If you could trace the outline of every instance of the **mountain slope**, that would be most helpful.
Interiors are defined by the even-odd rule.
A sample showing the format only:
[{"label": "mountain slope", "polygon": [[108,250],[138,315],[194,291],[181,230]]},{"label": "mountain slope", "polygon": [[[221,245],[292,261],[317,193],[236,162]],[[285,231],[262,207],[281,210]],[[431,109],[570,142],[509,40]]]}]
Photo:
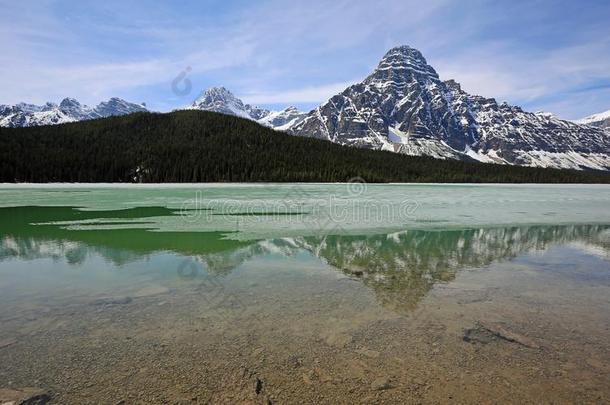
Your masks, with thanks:
[{"label": "mountain slope", "polygon": [[76,100],[72,98],[65,98],[59,105],[52,103],[47,103],[43,106],[39,106],[31,104],[21,103],[12,106],[4,105],[0,105],[0,127],[23,127],[43,125],[51,125],[127,114],[147,111],[145,106],[127,102],[118,98],[112,98],[106,102],[102,102],[97,106],[93,108],[81,104]]},{"label": "mountain slope", "polygon": [[558,119],[548,115],[525,112],[519,107],[497,103],[494,99],[471,95],[463,91],[455,81],[442,81],[420,52],[408,46],[399,46],[388,51],[374,71],[362,82],[351,86],[308,114],[302,121],[289,131],[296,135],[313,137],[351,146],[387,150],[410,155],[425,155],[441,158],[463,159],[467,157],[484,162],[541,167],[606,170],[610,169],[610,136],[602,130]]},{"label": "mountain slope", "polygon": [[242,100],[233,95],[230,91],[223,87],[212,87],[203,92],[187,109],[191,109],[214,112],[231,115],[252,120],[257,122],[262,125],[279,130],[288,130],[298,123],[305,117],[305,113],[299,112],[296,108],[292,106],[280,111],[273,111],[248,104],[244,104]]},{"label": "mountain slope", "polygon": [[394,153],[346,147],[317,139],[287,136],[249,120],[223,114],[201,111],[179,111],[167,114],[144,113],[57,125],[22,128],[0,128],[0,182],[187,182],[240,181],[305,181],[326,182],[347,181],[355,177],[374,182],[610,182],[610,175],[605,174],[476,163],[452,160],[437,160],[427,157],[413,157]]},{"label": "mountain slope", "polygon": [[598,127],[605,129],[610,130],[610,110],[604,112],[592,115],[579,120],[573,121],[576,123],[582,125],[588,125]]}]

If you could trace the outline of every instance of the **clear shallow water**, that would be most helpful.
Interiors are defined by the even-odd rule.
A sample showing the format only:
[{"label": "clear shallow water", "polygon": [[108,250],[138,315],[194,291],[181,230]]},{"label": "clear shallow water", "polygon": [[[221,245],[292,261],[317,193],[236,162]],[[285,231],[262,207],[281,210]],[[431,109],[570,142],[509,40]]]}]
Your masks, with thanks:
[{"label": "clear shallow water", "polygon": [[502,186],[352,185],[244,185],[81,187],[0,186],[0,388],[38,386],[50,391],[58,403],[253,402],[291,403],[489,401],[530,402],[609,401],[608,382],[610,368],[610,186]]}]

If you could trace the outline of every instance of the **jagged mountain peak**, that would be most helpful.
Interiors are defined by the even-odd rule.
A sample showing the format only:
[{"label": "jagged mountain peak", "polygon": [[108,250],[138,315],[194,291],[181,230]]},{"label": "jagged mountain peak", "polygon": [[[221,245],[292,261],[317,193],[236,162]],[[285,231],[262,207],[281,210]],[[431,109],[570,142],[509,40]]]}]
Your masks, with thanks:
[{"label": "jagged mountain peak", "polygon": [[75,98],[67,97],[60,102],[59,106],[63,108],[80,107],[81,105]]},{"label": "jagged mountain peak", "polygon": [[102,102],[96,106],[95,111],[98,114],[102,117],[121,115],[129,114],[135,112],[143,112],[148,111],[144,104],[137,104],[129,102],[117,97],[111,97],[107,102]]},{"label": "jagged mountain peak", "polygon": [[251,117],[243,102],[227,89],[221,86],[219,87],[212,87],[205,90],[201,94],[193,103],[189,108],[216,112],[250,119]]},{"label": "jagged mountain peak", "polygon": [[419,50],[408,45],[398,45],[391,48],[384,54],[383,58],[385,58],[391,55],[399,54],[408,55],[419,55],[419,57],[423,58],[423,56]]},{"label": "jagged mountain peak", "polygon": [[73,120],[80,120],[90,118],[95,118],[93,114],[96,114],[87,106],[82,104],[75,99],[67,97],[63,99],[58,106],[56,105],[52,105],[48,108],[43,109],[43,111],[51,111],[56,108],[62,113],[69,117],[73,118]]},{"label": "jagged mountain peak", "polygon": [[379,62],[376,72],[386,70],[398,71],[399,75],[403,71],[409,71],[430,76],[431,77],[438,80],[438,74],[427,62],[422,53],[416,49],[406,45],[402,45],[393,48],[388,51]]},{"label": "jagged mountain peak", "polygon": [[232,101],[237,103],[243,105],[243,102],[239,99],[230,91],[226,88],[222,86],[216,87],[211,87],[202,91],[198,98],[194,102],[194,104],[208,104],[218,102],[225,102]]},{"label": "jagged mountain peak", "polygon": [[385,54],[380,61],[380,65],[395,61],[399,62],[404,61],[410,61],[417,62],[417,64],[427,64],[426,60],[422,53],[418,50],[407,45],[401,45],[390,49]]},{"label": "jagged mountain peak", "polygon": [[[454,117],[446,112],[451,109],[446,87],[440,80],[435,70],[429,66],[421,53],[417,50],[408,46],[394,47],[384,55],[378,66],[363,82],[351,86],[312,112],[298,125],[293,130],[294,134],[316,137],[353,146],[396,151],[416,136],[425,139],[437,137],[443,140],[451,139],[464,149],[467,138],[472,135],[467,131],[458,135],[459,127]],[[443,154],[439,152],[433,155],[438,157]]]},{"label": "jagged mountain peak", "polygon": [[207,89],[202,92],[202,96],[217,97],[228,97],[235,98],[235,97],[232,92],[223,86],[215,86]]}]

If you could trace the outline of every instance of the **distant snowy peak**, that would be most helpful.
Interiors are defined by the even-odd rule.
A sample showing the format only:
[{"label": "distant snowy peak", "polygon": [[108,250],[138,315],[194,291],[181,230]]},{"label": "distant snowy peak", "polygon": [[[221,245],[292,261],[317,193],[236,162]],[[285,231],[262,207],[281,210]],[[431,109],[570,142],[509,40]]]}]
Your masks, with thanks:
[{"label": "distant snowy peak", "polygon": [[5,127],[22,127],[59,124],[133,113],[147,111],[145,105],[130,103],[118,98],[113,98],[100,104],[94,108],[89,107],[80,103],[75,98],[65,98],[58,104],[48,102],[42,106],[24,103],[20,103],[12,106],[6,105],[0,105],[0,126]]},{"label": "distant snowy peak", "polygon": [[443,159],[472,159],[484,162],[544,167],[610,170],[610,136],[602,129],[561,120],[548,113],[530,113],[504,102],[499,103],[494,99],[467,94],[455,80],[442,81],[420,52],[408,46],[391,48],[383,57],[374,71],[360,83],[352,85],[309,113],[289,130],[292,134],[329,140],[344,145],[390,151],[411,155],[426,155]]},{"label": "distant snowy peak", "polygon": [[279,130],[287,130],[298,123],[305,115],[305,113],[300,112],[294,107],[289,107],[281,111],[272,111],[249,104],[245,104],[231,92],[224,87],[213,87],[206,90],[187,108],[216,112],[235,116],[252,120],[269,127]]},{"label": "distant snowy peak", "polygon": [[610,129],[610,110],[604,112],[592,115],[579,120],[573,121],[578,124],[585,125],[589,125],[603,128]]},{"label": "distant snowy peak", "polygon": [[145,103],[139,104],[131,103],[119,98],[114,97],[105,102],[101,102],[94,110],[96,113],[102,117],[117,116],[130,114],[136,112],[144,112],[148,111]]},{"label": "distant snowy peak", "polygon": [[193,103],[190,108],[227,114],[249,119],[253,119],[241,100],[233,95],[230,91],[223,87],[213,87],[202,93]]}]

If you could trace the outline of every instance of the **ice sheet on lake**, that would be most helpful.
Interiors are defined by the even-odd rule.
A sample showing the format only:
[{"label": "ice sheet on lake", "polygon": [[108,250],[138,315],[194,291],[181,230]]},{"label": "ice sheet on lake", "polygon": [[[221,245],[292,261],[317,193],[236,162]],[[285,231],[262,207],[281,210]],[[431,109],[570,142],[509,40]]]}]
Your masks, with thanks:
[{"label": "ice sheet on lake", "polygon": [[[85,210],[113,210],[137,207],[161,206],[175,209],[175,215],[146,218],[146,225],[134,217],[134,227],[168,231],[223,231],[230,238],[247,239],[312,235],[390,232],[411,229],[482,227],[498,225],[610,223],[610,185],[481,185],[459,184],[351,184],[216,184],[80,185],[0,185],[0,206],[70,206]],[[75,229],[100,229],[96,223],[74,221],[62,224]],[[129,227],[123,219],[116,227]],[[104,221],[104,228],[114,227],[109,221]]]}]

